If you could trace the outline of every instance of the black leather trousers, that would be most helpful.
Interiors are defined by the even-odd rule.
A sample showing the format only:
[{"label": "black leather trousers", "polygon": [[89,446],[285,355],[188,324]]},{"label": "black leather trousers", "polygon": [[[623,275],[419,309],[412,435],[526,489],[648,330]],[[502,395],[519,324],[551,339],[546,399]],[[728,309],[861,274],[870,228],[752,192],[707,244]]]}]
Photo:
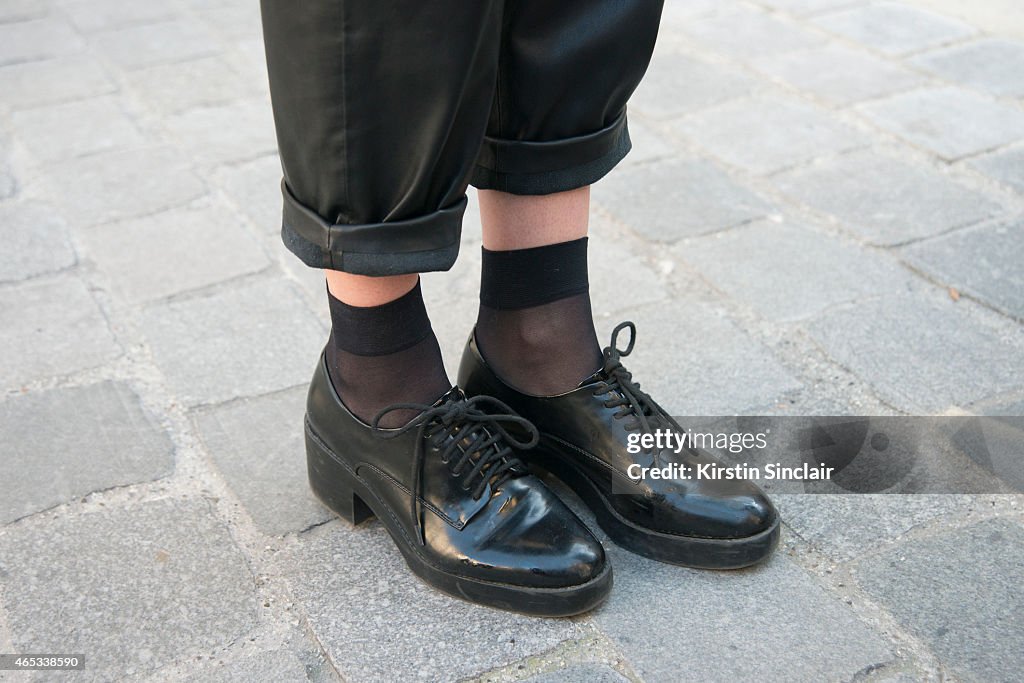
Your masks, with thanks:
[{"label": "black leather trousers", "polygon": [[661,0],[262,0],[262,16],[276,130],[284,173],[283,242],[309,266],[369,275],[386,275],[450,269],[458,253],[467,184],[518,194],[547,194],[590,185],[612,169],[630,149],[625,106],[650,62],[662,8]]}]

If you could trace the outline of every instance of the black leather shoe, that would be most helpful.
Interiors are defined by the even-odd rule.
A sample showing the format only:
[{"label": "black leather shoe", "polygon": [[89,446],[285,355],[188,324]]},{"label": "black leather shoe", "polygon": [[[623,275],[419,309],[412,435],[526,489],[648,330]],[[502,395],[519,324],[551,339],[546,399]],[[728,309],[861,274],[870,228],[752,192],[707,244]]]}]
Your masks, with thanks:
[{"label": "black leather shoe", "polygon": [[[472,334],[460,363],[459,382],[468,395],[487,395],[496,397],[535,424],[540,432],[539,445],[521,456],[532,469],[550,472],[562,480],[586,502],[609,537],[619,546],[656,560],[693,567],[721,569],[745,567],[767,558],[779,539],[779,518],[772,504],[760,489],[746,480],[629,478],[628,467],[635,464],[647,467],[676,463],[693,468],[702,463],[721,464],[705,453],[687,449],[628,453],[629,434],[667,428],[681,434],[685,431],[633,381],[620,360],[631,352],[635,339],[635,326],[630,321],[615,327],[610,346],[604,349],[604,366],[574,390],[555,396],[532,396],[519,391],[501,380],[483,358]],[[628,326],[632,336],[625,351],[616,347],[618,333]]]},{"label": "black leather shoe", "polygon": [[[513,448],[531,447],[537,443],[536,429],[501,403],[484,395],[470,399],[455,387],[431,406],[404,404],[388,407],[369,426],[350,413],[336,394],[322,355],[308,392],[305,428],[309,480],[314,493],[333,511],[355,525],[375,515],[383,523],[414,573],[433,587],[460,598],[485,605],[539,616],[566,616],[588,611],[603,601],[612,587],[612,571],[601,545],[581,521],[513,455]],[[375,426],[382,415],[390,411],[413,408],[423,411],[402,428],[386,429]]]}]

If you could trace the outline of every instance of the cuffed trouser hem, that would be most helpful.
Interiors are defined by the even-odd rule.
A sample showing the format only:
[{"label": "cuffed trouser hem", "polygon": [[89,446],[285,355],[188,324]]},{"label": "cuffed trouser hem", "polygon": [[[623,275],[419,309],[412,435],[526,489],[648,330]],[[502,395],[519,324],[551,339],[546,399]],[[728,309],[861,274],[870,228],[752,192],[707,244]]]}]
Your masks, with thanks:
[{"label": "cuffed trouser hem", "polygon": [[562,140],[539,142],[508,140],[485,137],[469,183],[479,189],[490,189],[521,195],[541,195],[570,190],[592,184],[608,173],[624,158],[631,148],[625,109],[614,122],[602,129],[592,133]]},{"label": "cuffed trouser hem", "polygon": [[282,182],[284,205],[281,235],[286,247],[308,266],[370,276],[384,276],[447,270],[454,264],[459,252],[462,220],[467,204],[465,197],[451,206],[409,220],[371,224],[330,224],[296,199],[286,184]]}]

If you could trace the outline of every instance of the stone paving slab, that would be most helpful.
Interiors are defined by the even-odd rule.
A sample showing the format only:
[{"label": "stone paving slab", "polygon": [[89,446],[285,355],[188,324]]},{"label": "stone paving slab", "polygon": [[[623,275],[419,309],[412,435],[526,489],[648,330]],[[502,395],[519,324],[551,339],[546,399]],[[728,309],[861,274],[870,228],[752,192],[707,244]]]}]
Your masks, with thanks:
[{"label": "stone paving slab", "polygon": [[177,19],[170,21],[135,26],[104,32],[92,38],[92,42],[100,52],[118,66],[127,70],[144,68],[158,64],[179,61],[214,54],[218,51],[212,34],[199,23],[191,20]]},{"label": "stone paving slab", "polygon": [[860,110],[878,126],[949,161],[980,153],[1024,138],[1024,111],[1016,107],[989,99],[970,90],[952,87],[917,90],[860,106]]},{"label": "stone paving slab", "polygon": [[0,319],[5,321],[0,327],[0,347],[6,352],[0,356],[0,389],[16,389],[31,381],[66,374],[101,365],[119,356],[121,351],[109,328],[106,320],[84,283],[73,274],[60,274],[0,288]]},{"label": "stone paving slab", "polygon": [[174,393],[184,404],[217,403],[238,397],[258,395],[308,382],[326,337],[324,329],[314,316],[304,307],[291,287],[284,280],[255,280],[241,285],[191,298],[153,304],[142,313],[141,321],[155,361]]},{"label": "stone paving slab", "polygon": [[949,81],[976,88],[998,96],[1011,97],[1024,97],[1024,83],[1020,77],[1024,67],[1024,43],[989,38],[963,45],[959,45],[915,57],[911,62]]},{"label": "stone paving slab", "polygon": [[168,437],[142,405],[138,396],[126,384],[108,381],[81,387],[54,389],[9,397],[0,404],[0,430],[6,443],[0,471],[0,525],[100,490],[156,479],[168,475],[173,467],[173,447]]},{"label": "stone paving slab", "polygon": [[118,88],[98,61],[81,55],[76,55],[49,60],[28,62],[0,69],[0,90],[5,94],[0,107],[23,108],[57,103],[63,101],[112,93]]},{"label": "stone paving slab", "polygon": [[750,306],[767,319],[781,321],[792,321],[807,318],[836,305],[905,289],[911,274],[891,259],[865,251],[850,242],[816,232],[804,226],[790,222],[778,223],[761,221],[724,232],[703,237],[684,240],[673,249],[673,255],[694,267],[719,289],[734,299]]},{"label": "stone paving slab", "polygon": [[303,433],[306,387],[302,386],[286,391],[252,399],[244,399],[198,412],[194,417],[198,432],[219,471],[261,531],[269,535],[282,535],[289,532],[298,532],[331,519],[334,515],[317,502],[308,487]]},{"label": "stone paving slab", "polygon": [[71,245],[66,224],[51,206],[35,202],[0,205],[0,238],[5,246],[0,255],[0,282],[20,280],[69,267],[77,261],[77,257]]},{"label": "stone paving slab", "polygon": [[1024,145],[1003,150],[969,160],[969,164],[983,173],[1023,194],[1024,194]]},{"label": "stone paving slab", "polygon": [[205,185],[190,168],[190,163],[181,151],[169,146],[149,146],[135,149],[101,153],[78,159],[50,168],[39,192],[63,213],[72,225],[79,227],[139,216],[183,204],[206,193]]},{"label": "stone paving slab", "polygon": [[36,19],[13,23],[0,24],[0,66],[20,63],[80,52],[84,47],[85,43],[67,21],[58,18],[43,17]]},{"label": "stone paving slab", "polygon": [[654,119],[667,119],[746,95],[755,87],[755,81],[741,72],[711,62],[675,52],[663,42],[659,42],[649,70],[630,102],[630,108]]},{"label": "stone paving slab", "polygon": [[1024,528],[1007,520],[991,520],[954,532],[907,541],[898,547],[864,561],[854,570],[858,583],[893,613],[896,619],[930,647],[955,674],[967,680],[1013,681],[1024,667],[1024,630],[1019,628],[1024,606],[1019,588],[1024,580]]},{"label": "stone paving slab", "polygon": [[746,188],[738,184],[710,162],[694,159],[672,159],[631,168],[624,168],[595,186],[592,195],[595,201],[619,220],[634,227],[642,236],[657,242],[672,242],[684,237],[698,235],[749,222],[774,212],[771,205]]},{"label": "stone paving slab", "polygon": [[[683,416],[728,415],[751,412],[775,403],[780,397],[800,389],[802,383],[772,355],[770,351],[746,333],[714,306],[692,298],[679,297],[668,302],[637,307],[630,316],[638,328],[637,349],[624,361],[634,377],[670,414]],[[599,339],[605,345],[613,322],[598,326]],[[691,332],[680,334],[682,321]]]},{"label": "stone paving slab", "polygon": [[33,0],[5,0],[0,6],[0,21],[7,23],[20,22],[35,19],[46,15],[46,8]]},{"label": "stone paving slab", "polygon": [[[238,216],[222,204],[200,203],[122,222],[98,226],[79,235],[84,257],[90,259],[108,275],[114,295],[120,300],[135,304],[151,301],[258,271],[268,266],[270,262]],[[203,258],[196,258],[195,247],[198,243],[203,245]]]},{"label": "stone paving slab", "polygon": [[[108,509],[0,530],[0,573],[4,581],[5,605],[17,652],[72,652],[86,654],[87,670],[75,675],[74,680],[107,681],[126,675],[139,674],[229,643],[256,626],[255,584],[244,557],[205,500],[161,499],[120,509]],[[34,679],[47,680],[45,672]]]},{"label": "stone paving slab", "polygon": [[[269,103],[261,99],[243,101],[222,105],[195,108],[166,118],[165,125],[178,140],[191,158],[201,165],[212,165],[229,162],[250,160],[276,151],[273,122]],[[225,130],[233,131],[231,135],[224,135]]]},{"label": "stone paving slab", "polygon": [[1014,220],[956,232],[912,245],[904,250],[904,254],[915,264],[943,283],[968,293],[1020,320],[1024,320],[1024,275],[1019,267],[1024,260],[1024,215]]},{"label": "stone paving slab", "polygon": [[937,494],[829,494],[779,493],[772,496],[786,525],[818,551],[837,562],[847,562],[858,558],[884,544],[896,542],[912,529],[937,521],[951,521],[962,517],[974,507],[973,498],[967,495]]},{"label": "stone paving slab", "polygon": [[1001,205],[995,200],[959,182],[955,178],[928,166],[906,162],[891,155],[865,151],[856,151],[801,168],[779,174],[772,179],[781,192],[819,211],[835,216],[848,228],[873,244],[893,245],[978,223],[1003,212]]},{"label": "stone paving slab", "polygon": [[681,27],[683,33],[705,48],[740,59],[755,61],[763,56],[783,53],[795,50],[809,48],[824,43],[826,39],[820,34],[807,29],[797,24],[764,11],[737,4],[731,4],[708,16],[696,19]]},{"label": "stone paving slab", "polygon": [[[272,594],[256,604],[262,615],[257,628],[224,647],[209,650],[192,658],[184,658],[156,670],[152,674],[130,679],[142,683],[174,683],[185,681],[254,683],[286,681],[309,683],[343,683],[326,659],[322,649],[298,618],[293,603],[287,601],[281,610],[281,600]],[[265,586],[265,576],[257,575],[256,584]]]},{"label": "stone paving slab", "polygon": [[[760,59],[754,66],[759,70],[834,105],[843,106],[864,100],[873,99],[911,89],[925,82],[924,77],[902,66],[862,51],[835,44],[828,44],[818,48]],[[807,68],[812,63],[816,68]]]},{"label": "stone paving slab", "polygon": [[615,642],[642,679],[648,683],[680,681],[681,672],[689,680],[730,682],[740,680],[785,681],[850,680],[862,670],[892,661],[895,655],[881,634],[858,620],[850,610],[801,569],[778,554],[765,565],[749,570],[722,572],[692,570],[654,562],[614,548],[610,553],[616,569],[616,586],[608,602],[595,612],[594,623]]},{"label": "stone paving slab", "polygon": [[245,39],[236,40],[232,46],[232,50],[224,55],[225,59],[235,68],[264,95],[269,98],[269,86],[264,44],[261,35],[255,35]]},{"label": "stone paving slab", "polygon": [[[672,156],[674,151],[670,143],[666,140],[648,123],[648,119],[642,119],[638,116],[632,116],[627,124],[632,147],[630,152],[621,163],[624,166],[638,165]],[[633,115],[634,110],[630,109]]]},{"label": "stone paving slab", "polygon": [[[828,112],[796,99],[772,96],[745,100],[739,100],[686,117],[673,126],[675,130],[715,157],[746,171],[759,174],[768,174],[815,158],[864,146],[869,142],[863,133],[834,119]],[[751,119],[760,122],[756,130],[750,127]]]},{"label": "stone paving slab", "polygon": [[895,407],[918,414],[933,414],[954,406],[962,406],[991,396],[1024,388],[1024,333],[1001,318],[965,301],[953,302],[948,295],[928,291],[890,296],[830,310],[807,323],[807,330],[832,358],[868,382],[881,397]]},{"label": "stone paving slab", "polygon": [[230,2],[216,4],[212,7],[207,3],[196,4],[196,11],[199,17],[210,27],[219,33],[222,37],[232,40],[243,39],[261,35],[262,31],[259,7],[256,3],[247,3]]},{"label": "stone paving slab", "polygon": [[413,576],[379,520],[354,527],[339,521],[307,533],[286,558],[281,568],[306,613],[315,636],[325,648],[343,679],[364,682],[406,680],[456,680],[485,672],[547,650],[578,633],[578,628],[571,620],[534,618],[476,606],[434,591]]},{"label": "stone paving slab", "polygon": [[36,158],[43,162],[55,162],[108,150],[140,145],[146,142],[146,138],[129,116],[125,112],[123,103],[117,95],[94,98],[18,111],[12,117],[14,132]]},{"label": "stone paving slab", "polygon": [[816,17],[813,21],[817,26],[848,39],[871,47],[889,55],[903,55],[968,37],[977,32],[973,28],[959,21],[898,2],[878,2]]},{"label": "stone paving slab", "polygon": [[73,26],[82,32],[86,33],[170,20],[175,17],[175,9],[173,5],[161,3],[127,2],[120,0],[58,0],[61,10],[70,20]]},{"label": "stone paving slab", "polygon": [[[644,254],[641,245],[617,235],[614,228],[602,220],[592,220],[588,250],[588,266],[591,273],[615,273],[614,277],[590,277],[590,292],[593,314],[596,320],[617,323],[619,318],[632,313],[637,306],[666,301],[672,296],[665,283],[659,276],[651,259]],[[607,342],[601,339],[602,344]]]},{"label": "stone paving slab", "polygon": [[222,56],[217,55],[149,67],[127,73],[127,78],[135,94],[159,113],[174,114],[196,107],[223,104],[257,95],[258,91],[248,79],[244,79]]},{"label": "stone paving slab", "polygon": [[213,173],[213,178],[238,208],[247,215],[256,229],[276,237],[280,234],[283,203],[280,190],[270,189],[279,187],[282,176],[282,169],[279,157],[274,154],[238,164],[220,167]]}]

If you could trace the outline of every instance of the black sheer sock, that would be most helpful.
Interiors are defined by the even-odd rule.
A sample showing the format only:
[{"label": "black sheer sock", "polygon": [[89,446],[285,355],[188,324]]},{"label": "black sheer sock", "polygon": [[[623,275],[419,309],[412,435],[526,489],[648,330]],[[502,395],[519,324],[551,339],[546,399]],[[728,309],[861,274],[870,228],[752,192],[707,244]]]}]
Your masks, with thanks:
[{"label": "black sheer sock", "polygon": [[[380,306],[368,307],[351,306],[328,294],[333,329],[325,352],[332,384],[351,413],[369,423],[380,410],[394,403],[410,402],[430,405],[451,388],[443,363],[438,343],[431,327],[423,301],[419,282],[412,290],[398,299]],[[379,422],[382,427],[399,427],[416,415],[416,410],[391,411]]]},{"label": "black sheer sock", "polygon": [[501,377],[511,385],[525,392],[538,395],[551,395],[571,390],[601,367],[602,355],[593,324],[587,273],[587,237],[578,240],[528,249],[496,252],[484,249],[481,285],[481,302],[476,330],[477,343],[483,356]]}]

